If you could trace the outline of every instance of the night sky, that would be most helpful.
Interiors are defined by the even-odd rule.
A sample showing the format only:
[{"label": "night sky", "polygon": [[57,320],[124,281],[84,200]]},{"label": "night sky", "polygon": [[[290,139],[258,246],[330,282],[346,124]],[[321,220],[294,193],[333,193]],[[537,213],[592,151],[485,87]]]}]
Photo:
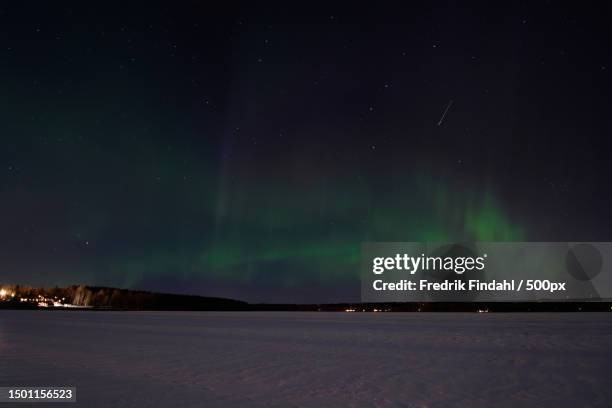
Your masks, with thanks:
[{"label": "night sky", "polygon": [[359,250],[363,241],[612,241],[610,85],[612,38],[608,14],[579,2],[503,2],[406,2],[403,8],[387,8],[375,2],[364,8],[295,6],[291,9],[256,6],[216,9],[207,4],[111,6],[107,3],[15,2],[0,5],[0,278],[1,282],[51,286],[79,283],[228,297],[257,302],[334,302],[359,300]]}]

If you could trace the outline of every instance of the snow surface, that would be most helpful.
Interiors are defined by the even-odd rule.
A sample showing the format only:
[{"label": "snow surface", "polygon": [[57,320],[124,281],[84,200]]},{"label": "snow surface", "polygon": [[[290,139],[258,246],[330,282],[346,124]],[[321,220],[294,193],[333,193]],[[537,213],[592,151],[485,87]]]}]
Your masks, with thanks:
[{"label": "snow surface", "polygon": [[55,404],[51,406],[123,407],[290,406],[406,406],[410,407],[487,406],[513,407],[522,406],[612,406],[612,313],[552,314],[461,314],[218,312],[104,312],[78,311],[6,311],[0,311],[0,386],[77,386],[77,403]]}]

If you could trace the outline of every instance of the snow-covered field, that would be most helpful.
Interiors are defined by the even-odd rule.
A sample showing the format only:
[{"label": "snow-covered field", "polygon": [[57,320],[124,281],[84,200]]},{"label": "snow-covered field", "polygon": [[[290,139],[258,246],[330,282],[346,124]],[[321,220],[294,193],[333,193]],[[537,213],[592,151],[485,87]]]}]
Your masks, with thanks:
[{"label": "snow-covered field", "polygon": [[257,313],[148,312],[0,311],[0,385],[77,386],[77,403],[65,406],[110,407],[135,406],[144,407],[321,406],[500,406],[505,407],[528,406],[612,406],[612,313],[592,314],[465,314]]}]

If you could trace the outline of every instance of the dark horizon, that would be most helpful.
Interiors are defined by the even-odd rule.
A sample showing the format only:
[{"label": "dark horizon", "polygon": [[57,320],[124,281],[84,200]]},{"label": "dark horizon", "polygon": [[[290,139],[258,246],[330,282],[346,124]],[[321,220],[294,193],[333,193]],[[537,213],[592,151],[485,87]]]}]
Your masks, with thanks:
[{"label": "dark horizon", "polygon": [[194,294],[183,294],[145,291],[124,288],[98,287],[83,285],[72,285],[67,287],[37,288],[0,283],[0,288],[4,289],[0,296],[0,309],[27,310],[82,311],[195,311],[274,312],[336,312],[395,313],[399,312],[416,313],[434,312],[439,313],[535,313],[612,312],[612,299],[575,299],[571,301],[545,300],[535,301],[438,301],[433,299],[429,301],[333,302],[329,303],[303,302],[274,303],[270,302],[248,302],[238,299],[211,297]]}]

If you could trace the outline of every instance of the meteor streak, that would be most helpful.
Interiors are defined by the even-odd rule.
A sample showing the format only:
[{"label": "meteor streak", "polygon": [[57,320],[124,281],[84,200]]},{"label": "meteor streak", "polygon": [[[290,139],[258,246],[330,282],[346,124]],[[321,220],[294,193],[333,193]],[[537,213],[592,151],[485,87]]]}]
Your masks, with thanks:
[{"label": "meteor streak", "polygon": [[437,124],[439,126],[441,125],[443,120],[444,120],[446,114],[452,105],[453,104],[453,100],[450,100],[439,121]]}]

